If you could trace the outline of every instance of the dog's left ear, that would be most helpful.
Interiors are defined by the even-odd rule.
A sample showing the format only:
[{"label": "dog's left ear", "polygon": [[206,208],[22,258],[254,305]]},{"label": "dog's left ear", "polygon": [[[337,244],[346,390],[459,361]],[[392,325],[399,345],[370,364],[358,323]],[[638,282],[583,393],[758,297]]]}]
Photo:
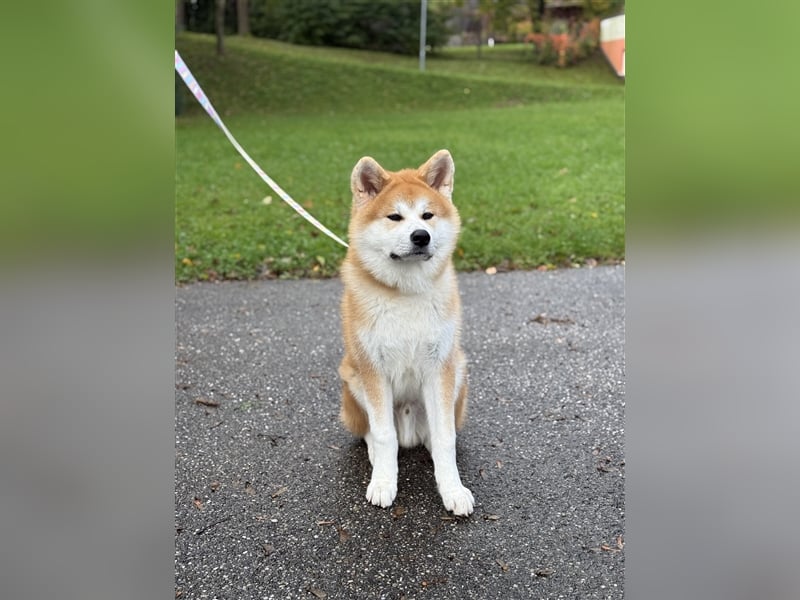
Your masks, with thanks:
[{"label": "dog's left ear", "polygon": [[437,152],[425,163],[417,170],[424,181],[431,187],[452,201],[455,168],[453,159],[449,151],[444,149]]}]

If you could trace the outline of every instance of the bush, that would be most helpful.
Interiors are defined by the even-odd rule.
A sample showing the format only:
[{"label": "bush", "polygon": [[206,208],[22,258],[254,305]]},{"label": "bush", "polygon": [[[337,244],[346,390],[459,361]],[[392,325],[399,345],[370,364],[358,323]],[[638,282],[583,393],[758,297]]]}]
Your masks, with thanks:
[{"label": "bush", "polygon": [[276,38],[279,36],[281,29],[280,23],[277,18],[280,3],[273,0],[250,0],[249,12],[250,22],[250,30],[252,35],[257,37],[272,38]]},{"label": "bush", "polygon": [[[324,2],[317,0],[253,0],[251,29],[254,35],[274,38],[296,44],[346,47],[415,55],[419,49],[419,21],[421,2],[417,0],[400,1],[396,0],[331,0]],[[428,9],[426,43],[433,48],[440,47],[446,42],[447,34],[442,14]]]},{"label": "bush", "polygon": [[540,64],[553,64],[562,68],[576,64],[596,51],[599,46],[600,22],[598,18],[590,21],[578,24],[568,33],[567,28],[563,23],[557,22],[545,33],[530,33],[525,38],[525,43],[532,43],[534,60]]}]

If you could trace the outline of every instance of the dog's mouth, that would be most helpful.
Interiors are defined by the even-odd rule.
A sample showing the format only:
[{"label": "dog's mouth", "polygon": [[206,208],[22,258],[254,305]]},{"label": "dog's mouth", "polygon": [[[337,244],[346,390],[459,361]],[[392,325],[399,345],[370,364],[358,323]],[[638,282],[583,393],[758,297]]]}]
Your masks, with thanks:
[{"label": "dog's mouth", "polygon": [[426,250],[417,250],[401,255],[391,252],[389,256],[393,261],[406,262],[417,262],[430,260],[433,256],[433,254]]}]

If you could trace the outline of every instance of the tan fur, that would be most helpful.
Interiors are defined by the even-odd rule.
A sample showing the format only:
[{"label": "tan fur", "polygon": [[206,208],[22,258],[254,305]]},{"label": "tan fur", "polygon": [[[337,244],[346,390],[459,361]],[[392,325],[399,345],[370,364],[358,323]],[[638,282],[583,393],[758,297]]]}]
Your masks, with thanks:
[{"label": "tan fur", "polygon": [[351,366],[344,361],[339,368],[340,377],[343,381],[342,390],[342,400],[340,414],[340,418],[342,422],[349,431],[355,435],[362,437],[369,431],[369,425],[367,415],[365,411],[360,407],[350,391],[349,382],[353,380],[355,376],[355,372]]},{"label": "tan fur", "polygon": [[[452,257],[461,223],[452,199],[454,165],[448,151],[439,151],[419,168],[388,172],[368,156],[359,160],[350,179],[353,198],[349,231],[350,245],[341,269],[344,290],[341,307],[344,356],[338,371],[343,382],[340,418],[347,430],[366,440],[374,472],[366,496],[374,505],[389,506],[396,492],[396,451],[398,443],[407,446],[423,443],[432,451],[438,488],[446,507],[457,514],[467,515],[473,511],[472,493],[461,484],[455,463],[455,430],[462,428],[466,416],[467,394],[466,360],[460,346],[460,302]],[[431,241],[419,241],[420,229]]]},{"label": "tan fur", "polygon": [[[457,430],[461,430],[467,415],[467,397],[468,385],[466,381],[465,381],[456,400],[455,411],[455,425]],[[465,361],[462,354],[460,359],[463,365]]]},{"label": "tan fur", "polygon": [[[389,298],[396,297],[399,293],[396,289],[386,286],[369,274],[359,259],[357,253],[350,248],[342,265],[342,276],[351,283],[345,290],[341,307],[345,351],[346,355],[340,368],[340,374],[344,382],[340,417],[344,425],[355,435],[362,436],[368,429],[367,415],[355,400],[347,387],[362,378],[369,382],[374,371],[362,349],[356,333],[362,328],[369,325],[363,303],[353,292],[353,288],[370,290],[368,294],[382,295]],[[425,164],[417,170],[407,169],[396,172],[381,170],[379,176],[387,182],[381,192],[381,201],[366,203],[355,192],[348,237],[352,240],[355,236],[355,232],[373,220],[385,215],[387,208],[396,197],[410,197],[421,191],[430,192],[422,174]],[[440,196],[435,198],[436,213],[443,218],[458,218],[451,202]],[[459,429],[463,426],[466,403],[466,383],[456,402],[456,422]],[[449,297],[445,316],[460,315],[460,300],[454,283],[453,290]],[[451,259],[443,265],[442,272],[447,271],[451,279],[455,278]],[[346,363],[347,376],[341,373]]]}]

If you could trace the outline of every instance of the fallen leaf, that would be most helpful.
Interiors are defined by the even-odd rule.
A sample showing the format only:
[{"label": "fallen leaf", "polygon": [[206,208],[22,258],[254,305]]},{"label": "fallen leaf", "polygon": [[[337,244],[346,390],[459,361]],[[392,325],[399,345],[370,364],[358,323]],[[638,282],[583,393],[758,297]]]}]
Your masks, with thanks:
[{"label": "fallen leaf", "polygon": [[183,590],[179,588],[175,592],[175,598],[180,598],[183,594]]},{"label": "fallen leaf", "polygon": [[396,519],[406,514],[407,513],[407,509],[405,507],[401,506],[396,506],[391,512],[391,516]]},{"label": "fallen leaf", "polygon": [[255,495],[256,491],[252,484],[248,481],[244,483],[244,491],[249,495]]},{"label": "fallen leaf", "polygon": [[220,405],[219,402],[215,401],[202,397],[194,398],[194,403],[209,407],[217,407]]},{"label": "fallen leaf", "polygon": [[497,460],[496,463],[496,467],[498,468],[502,468],[503,466],[503,462],[499,460]]},{"label": "fallen leaf", "polygon": [[313,587],[308,587],[308,591],[316,597],[322,600],[323,599],[327,597],[327,593],[317,588]]},{"label": "fallen leaf", "polygon": [[539,324],[546,325],[550,323],[563,324],[573,324],[576,322],[570,318],[548,317],[546,313],[541,313],[531,319],[527,322],[534,322]]},{"label": "fallen leaf", "polygon": [[491,266],[485,269],[485,273],[489,275],[494,275],[497,273],[497,269],[495,266]]},{"label": "fallen leaf", "polygon": [[447,583],[447,578],[440,577],[438,578],[434,578],[430,580],[423,580],[420,585],[424,588],[434,585],[440,584]]},{"label": "fallen leaf", "polygon": [[273,493],[271,494],[271,498],[275,498],[283,494],[287,491],[288,491],[288,487],[287,486],[283,486]]},{"label": "fallen leaf", "polygon": [[335,524],[335,521],[329,520],[320,520],[315,523],[319,526],[327,526]]},{"label": "fallen leaf", "polygon": [[263,553],[264,551],[265,556],[270,556],[275,550],[274,546],[271,544],[263,544],[262,547]]},{"label": "fallen leaf", "polygon": [[340,447],[332,444],[330,444],[327,446],[329,449],[336,450],[338,450],[337,451],[341,449]]},{"label": "fallen leaf", "polygon": [[[619,537],[615,546],[610,545],[605,543],[602,543],[599,548],[603,551],[615,553],[621,551],[621,547],[619,545]],[[623,545],[624,547],[624,542]]]},{"label": "fallen leaf", "polygon": [[337,531],[339,535],[339,543],[343,543],[350,539],[350,535],[348,531],[342,527],[337,527]]},{"label": "fallen leaf", "polygon": [[193,265],[193,261],[190,258],[186,257],[181,260],[182,264],[189,266]]},{"label": "fallen leaf", "polygon": [[549,568],[539,568],[534,571],[534,574],[538,577],[548,577],[554,573],[554,570]]},{"label": "fallen leaf", "polygon": [[201,500],[197,497],[193,497],[193,503],[196,509],[201,510],[203,510],[203,504]]},{"label": "fallen leaf", "polygon": [[213,481],[209,486],[212,491],[217,491],[221,485],[220,482],[216,481]]},{"label": "fallen leaf", "polygon": [[495,562],[501,567],[502,571],[507,572],[510,568],[508,564],[501,559],[495,559]]},{"label": "fallen leaf", "polygon": [[561,168],[558,173],[560,175],[564,175],[569,172],[569,169],[565,167],[563,168]]},{"label": "fallen leaf", "polygon": [[623,535],[619,535],[616,541],[617,548],[621,551],[624,547]]},{"label": "fallen leaf", "polygon": [[494,514],[487,514],[489,515],[484,515],[484,520],[488,520],[495,521],[500,520],[501,516]]},{"label": "fallen leaf", "polygon": [[485,469],[482,468],[479,470],[479,474],[482,479],[486,479],[487,476],[486,473]]},{"label": "fallen leaf", "polygon": [[266,205],[270,205],[272,202],[272,198],[271,196],[267,196],[262,199],[262,204]]}]

